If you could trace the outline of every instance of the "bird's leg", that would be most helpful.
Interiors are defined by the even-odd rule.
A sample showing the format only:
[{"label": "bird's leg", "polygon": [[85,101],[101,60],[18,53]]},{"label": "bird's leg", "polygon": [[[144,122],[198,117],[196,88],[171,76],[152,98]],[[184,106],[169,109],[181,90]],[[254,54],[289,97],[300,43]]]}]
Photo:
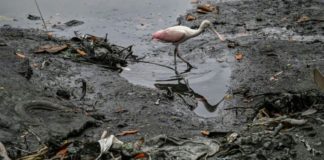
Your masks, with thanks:
[{"label": "bird's leg", "polygon": [[178,49],[178,45],[175,46],[174,55],[174,63],[175,67],[174,71],[175,69],[175,73],[178,77],[179,74],[177,70],[177,64],[176,60]]},{"label": "bird's leg", "polygon": [[178,47],[176,47],[176,52],[174,53],[177,53],[177,57],[178,57],[184,62],[187,64],[187,68],[184,72],[184,73],[188,72],[193,68],[197,68],[192,65],[182,57],[180,55],[178,51]]}]

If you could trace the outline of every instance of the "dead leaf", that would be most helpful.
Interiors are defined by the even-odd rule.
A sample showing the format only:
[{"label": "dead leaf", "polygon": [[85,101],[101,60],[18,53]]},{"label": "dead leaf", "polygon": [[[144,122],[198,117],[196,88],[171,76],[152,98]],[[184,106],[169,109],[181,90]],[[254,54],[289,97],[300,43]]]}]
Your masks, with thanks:
[{"label": "dead leaf", "polygon": [[91,41],[96,42],[98,41],[98,37],[97,37],[93,35],[89,35],[86,39]]},{"label": "dead leaf", "polygon": [[34,53],[45,53],[43,52],[52,53],[56,53],[64,50],[68,48],[68,45],[67,44],[59,45],[52,45],[49,44],[42,46],[37,49]]},{"label": "dead leaf", "polygon": [[255,118],[257,121],[259,119],[270,118],[270,116],[268,110],[265,108],[263,108],[259,110]]},{"label": "dead leaf", "polygon": [[197,9],[196,12],[199,13],[203,14],[207,14],[208,12],[201,9]]},{"label": "dead leaf", "polygon": [[146,158],[146,154],[144,153],[139,153],[137,154],[132,158],[137,159],[141,159]]},{"label": "dead leaf", "polygon": [[86,52],[80,49],[76,49],[76,50],[79,54],[81,56],[86,56],[88,54]]},{"label": "dead leaf", "polygon": [[234,142],[237,138],[238,137],[238,133],[235,133],[235,132],[231,134],[227,137],[227,141],[230,143]]},{"label": "dead leaf", "polygon": [[277,81],[278,80],[278,76],[282,74],[283,72],[284,71],[280,71],[274,74],[274,75],[270,77],[270,81],[275,81],[273,80]]},{"label": "dead leaf", "polygon": [[127,135],[134,134],[138,133],[139,130],[130,130],[126,131],[122,131],[121,133],[117,134],[117,136],[126,136]]},{"label": "dead leaf", "polygon": [[201,131],[201,133],[203,136],[207,136],[211,133],[210,132],[206,130],[202,130],[204,131]]},{"label": "dead leaf", "polygon": [[235,55],[235,59],[239,61],[243,59],[243,53],[241,52],[237,52]]},{"label": "dead leaf", "polygon": [[318,69],[314,69],[313,71],[314,77],[314,81],[321,90],[324,90],[324,77],[322,73],[321,75],[321,73]]},{"label": "dead leaf", "polygon": [[62,149],[58,152],[57,153],[56,155],[59,157],[61,158],[59,159],[63,159],[68,155],[68,151],[67,147]]},{"label": "dead leaf", "polygon": [[53,33],[51,32],[47,32],[48,39],[51,40],[53,37]]},{"label": "dead leaf", "polygon": [[115,111],[115,113],[121,113],[128,112],[128,110],[121,107],[118,107]]},{"label": "dead leaf", "polygon": [[31,66],[34,68],[38,68],[40,66],[36,63],[33,63]]},{"label": "dead leaf", "polygon": [[198,4],[197,9],[199,9],[206,12],[211,12],[216,9],[215,8],[213,5],[209,4],[201,4],[203,5],[199,5]]},{"label": "dead leaf", "polygon": [[25,53],[19,52],[16,53],[17,57],[23,59],[27,57],[23,54]]},{"label": "dead leaf", "polygon": [[68,146],[72,144],[72,142],[66,142],[58,149],[58,153],[57,151],[56,156],[62,159],[64,159],[68,154]]},{"label": "dead leaf", "polygon": [[191,21],[196,19],[197,18],[191,15],[187,15],[186,18],[187,21]]},{"label": "dead leaf", "polygon": [[299,23],[306,22],[310,20],[310,18],[309,17],[304,15],[305,16],[301,16],[297,21]]}]

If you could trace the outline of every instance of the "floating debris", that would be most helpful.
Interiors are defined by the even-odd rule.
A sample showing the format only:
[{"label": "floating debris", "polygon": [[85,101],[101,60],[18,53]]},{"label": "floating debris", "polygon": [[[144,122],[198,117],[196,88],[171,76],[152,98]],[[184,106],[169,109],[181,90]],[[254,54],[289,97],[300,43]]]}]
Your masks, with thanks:
[{"label": "floating debris", "polygon": [[65,30],[67,28],[78,26],[82,25],[83,24],[85,23],[83,21],[75,20],[71,20],[67,22],[66,22],[63,24],[54,24],[52,27],[52,28],[61,30]]},{"label": "floating debris", "polygon": [[29,14],[27,18],[27,19],[32,20],[41,20],[41,17]]}]

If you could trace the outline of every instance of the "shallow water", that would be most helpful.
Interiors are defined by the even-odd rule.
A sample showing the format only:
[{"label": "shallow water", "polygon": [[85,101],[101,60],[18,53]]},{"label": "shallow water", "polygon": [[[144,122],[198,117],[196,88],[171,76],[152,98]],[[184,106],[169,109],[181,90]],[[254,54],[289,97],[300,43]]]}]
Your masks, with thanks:
[{"label": "shallow water", "polygon": [[[141,56],[146,56],[145,61],[157,63],[173,67],[172,45],[163,44],[151,41],[151,33],[157,30],[171,26],[176,25],[176,20],[179,15],[185,14],[186,10],[192,7],[190,0],[140,0],[125,0],[121,1],[115,0],[71,0],[67,1],[63,0],[58,0],[54,1],[48,0],[37,0],[49,30],[53,30],[55,35],[70,37],[74,35],[73,31],[80,31],[80,33],[86,33],[103,36],[108,32],[108,38],[110,42],[125,46],[134,44],[134,54]],[[204,55],[203,50],[195,49],[188,55],[182,55],[191,57],[189,62],[198,68],[193,70],[189,73],[185,74],[191,88],[195,92],[205,97],[211,105],[215,105],[225,94],[228,88],[226,86],[229,80],[230,72],[230,67],[226,62],[220,63],[214,58],[206,56],[195,57],[195,54],[200,55]],[[37,9],[33,0],[0,0],[0,16],[5,17],[0,20],[0,25],[8,24],[15,27],[28,28],[42,28],[42,20],[32,21],[27,19],[27,14],[38,15]],[[157,80],[168,79],[175,75],[172,70],[155,65],[142,63],[130,65],[131,71],[124,71],[121,75],[131,83],[148,87],[153,88]],[[51,28],[55,24],[61,24],[74,19],[86,22],[79,26],[68,28],[63,31]],[[198,106],[194,111],[199,115],[205,117],[212,117],[217,116],[216,112],[211,113],[206,109],[202,103],[198,102]],[[201,40],[205,38],[214,38],[208,33],[200,37],[194,39]],[[160,48],[167,48],[164,54],[159,54],[154,52]],[[179,69],[183,71],[186,67],[184,63],[178,62]],[[190,44],[196,43],[191,40]]]}]

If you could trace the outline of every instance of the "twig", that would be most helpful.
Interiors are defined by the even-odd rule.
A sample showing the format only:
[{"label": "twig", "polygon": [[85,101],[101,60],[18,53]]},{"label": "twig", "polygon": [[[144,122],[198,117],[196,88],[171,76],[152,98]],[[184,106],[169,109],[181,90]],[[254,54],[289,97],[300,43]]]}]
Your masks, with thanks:
[{"label": "twig", "polygon": [[183,77],[175,77],[177,78],[173,78],[161,80],[156,80],[156,82],[163,82],[170,81],[179,80],[183,80]]},{"label": "twig", "polygon": [[126,50],[130,50],[130,53],[129,54],[125,56],[124,60],[125,60],[131,55],[132,55],[133,52],[131,51],[133,46],[134,45],[131,45],[129,46],[125,48],[124,48],[118,52],[117,53],[118,56],[120,54]]},{"label": "twig", "polygon": [[315,119],[319,121],[323,123],[324,123],[324,120],[318,117],[318,118]]},{"label": "twig", "polygon": [[82,83],[82,94],[80,98],[80,100],[83,100],[86,95],[86,90],[87,86],[86,88],[87,85],[85,80],[84,79],[80,79],[80,80]]},{"label": "twig", "polygon": [[297,119],[288,118],[281,120],[281,122],[288,123],[292,125],[303,125],[307,123],[307,120],[303,119]]},{"label": "twig", "polygon": [[275,137],[277,135],[284,126],[282,123],[278,123],[280,124],[274,129],[273,134]]},{"label": "twig", "polygon": [[39,13],[41,17],[43,23],[46,31],[48,31],[47,28],[45,21],[43,17],[39,6],[37,2],[37,0],[35,0],[35,3]]},{"label": "twig", "polygon": [[30,150],[29,147],[27,140],[27,135],[23,135],[24,145],[25,143],[25,148],[28,150]]},{"label": "twig", "polygon": [[28,127],[27,131],[34,135],[40,144],[42,144],[42,141],[40,137],[29,128]]},{"label": "twig", "polygon": [[107,134],[108,136],[108,131],[106,130],[104,130],[102,134],[100,139],[103,139],[108,137]]},{"label": "twig", "polygon": [[107,34],[106,32],[104,42],[105,42],[109,41],[107,40],[108,36],[108,32]]},{"label": "twig", "polygon": [[17,147],[12,147],[15,149],[29,154],[33,152],[31,152]]},{"label": "twig", "polygon": [[303,138],[302,136],[296,135],[296,136],[299,140],[299,141],[303,143],[307,151],[309,151],[313,156],[318,155],[316,156],[321,155],[324,153],[322,151],[316,150],[316,149],[311,147],[308,142],[308,141]]}]

